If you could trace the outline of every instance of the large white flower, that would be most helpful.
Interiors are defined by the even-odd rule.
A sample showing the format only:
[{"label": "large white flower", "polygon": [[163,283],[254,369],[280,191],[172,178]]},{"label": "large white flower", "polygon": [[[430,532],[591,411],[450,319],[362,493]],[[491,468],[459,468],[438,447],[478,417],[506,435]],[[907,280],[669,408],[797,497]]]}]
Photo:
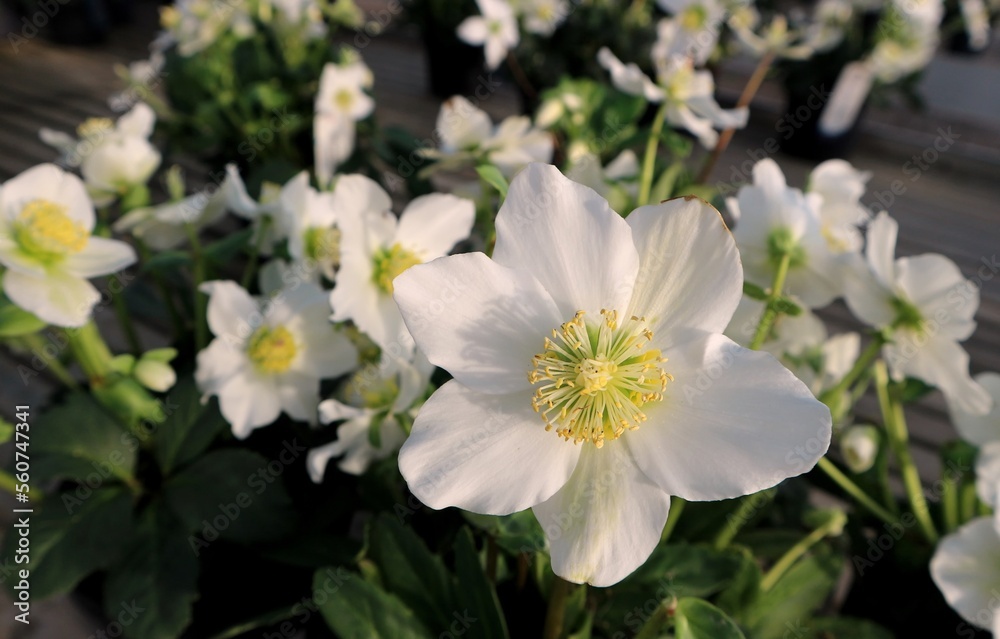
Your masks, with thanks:
[{"label": "large white flower", "polygon": [[149,142],[155,123],[155,113],[146,103],[139,103],[114,123],[108,118],[91,118],[78,127],[79,140],[66,134],[45,128],[40,130],[40,137],[44,142],[61,150],[63,154],[63,162],[70,166],[79,167],[92,199],[97,206],[105,206],[136,187],[143,186],[160,164],[161,155]]},{"label": "large white flower", "polygon": [[475,0],[482,16],[469,16],[459,26],[457,32],[460,39],[471,45],[483,45],[487,68],[495,69],[502,63],[509,50],[517,46],[520,37],[516,18],[512,8],[506,0]]},{"label": "large white flower", "polygon": [[445,194],[433,194],[415,198],[397,219],[390,210],[392,200],[377,183],[359,174],[338,177],[335,193],[341,234],[341,260],[336,285],[330,296],[334,321],[351,320],[390,356],[407,358],[414,348],[392,296],[394,279],[409,267],[446,255],[456,244],[470,236],[476,210],[472,201]]},{"label": "large white flower", "polygon": [[657,79],[655,83],[634,63],[624,64],[605,46],[598,53],[598,62],[609,71],[614,86],[625,93],[644,97],[652,103],[665,103],[665,120],[672,125],[686,130],[695,135],[704,147],[713,148],[719,138],[715,129],[732,129],[745,127],[749,113],[746,107],[727,110],[720,107],[713,97],[714,81],[710,72],[695,70],[693,61],[690,57],[674,54],[654,59],[657,69]]},{"label": "large white flower", "polygon": [[930,563],[931,576],[950,606],[967,621],[979,627],[992,631],[995,636],[1000,636],[1000,599],[996,596],[1000,588],[1000,535],[991,517],[983,517],[975,519],[941,540]]},{"label": "large white flower", "polygon": [[[497,240],[493,260],[480,253],[452,256],[412,268],[396,279],[395,296],[411,333],[430,361],[454,375],[424,405],[400,454],[400,469],[412,492],[431,508],[455,507],[499,516],[532,507],[549,541],[554,572],[567,580],[605,586],[621,580],[643,562],[658,543],[672,494],[691,500],[725,499],[761,490],[810,468],[828,447],[831,427],[829,410],[813,398],[806,387],[769,354],[748,351],[721,335],[742,294],[742,276],[738,251],[717,210],[695,197],[640,208],[624,220],[593,190],[567,180],[552,166],[532,164],[515,178],[497,217]],[[461,295],[443,294],[452,283],[461,284]]]},{"label": "large white flower", "polygon": [[766,288],[770,286],[781,259],[782,251],[790,251],[791,259],[784,291],[797,297],[811,309],[825,306],[842,293],[845,263],[832,253],[822,231],[822,226],[818,212],[819,197],[805,195],[798,189],[788,187],[780,168],[772,159],[764,159],[753,167],[753,184],[741,187],[736,198],[727,198],[727,205],[736,222],[734,234],[742,256],[747,281]]},{"label": "large white flower", "polygon": [[330,325],[327,295],[317,285],[300,281],[263,300],[256,299],[233,281],[213,281],[202,284],[201,290],[210,296],[207,311],[208,324],[215,338],[197,357],[196,382],[205,397],[218,395],[222,413],[237,438],[246,438],[253,429],[273,423],[283,411],[295,419],[315,424],[321,379],[338,377],[352,370],[357,365],[357,352],[350,340]]},{"label": "large white flower", "polygon": [[832,253],[857,252],[862,248],[863,240],[858,225],[867,222],[870,218],[868,211],[860,202],[872,173],[856,170],[850,163],[840,159],[832,159],[817,165],[810,174],[807,183],[807,192],[818,194],[822,199],[818,206],[822,233]]},{"label": "large white flower", "polygon": [[968,375],[969,356],[959,344],[973,334],[976,324],[973,318],[979,304],[979,289],[963,277],[955,263],[941,254],[926,254],[912,257],[894,258],[898,224],[883,211],[870,224],[867,232],[866,261],[850,271],[846,281],[846,303],[857,317],[874,328],[892,330],[891,341],[883,350],[894,378],[914,377],[939,388],[951,405],[969,413],[983,414],[989,411],[992,403],[990,395]]},{"label": "large white flower", "polygon": [[337,167],[351,156],[355,147],[356,122],[367,118],[374,110],[374,100],[365,92],[373,85],[373,74],[359,57],[340,65],[329,63],[323,69],[315,102],[314,133],[315,170],[318,182],[323,188],[329,183]]},{"label": "large white flower", "polygon": [[60,326],[77,327],[86,323],[94,306],[100,299],[100,293],[86,279],[121,270],[136,261],[135,253],[126,243],[91,235],[95,224],[95,212],[84,185],[79,178],[51,164],[43,164],[27,170],[0,186],[0,264],[7,268],[3,275],[3,290],[14,303],[49,323]]}]

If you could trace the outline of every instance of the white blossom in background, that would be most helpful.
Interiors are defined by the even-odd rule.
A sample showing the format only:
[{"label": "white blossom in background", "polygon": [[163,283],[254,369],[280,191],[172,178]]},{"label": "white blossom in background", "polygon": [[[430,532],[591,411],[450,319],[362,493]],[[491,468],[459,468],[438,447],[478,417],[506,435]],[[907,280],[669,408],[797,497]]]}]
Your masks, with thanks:
[{"label": "white blossom in background", "polygon": [[[329,459],[340,457],[337,467],[347,474],[362,475],[373,461],[384,459],[395,453],[406,439],[406,433],[400,418],[411,424],[415,404],[426,391],[434,368],[421,353],[417,352],[413,362],[397,358],[384,358],[378,366],[371,366],[355,374],[345,388],[343,400],[327,399],[319,405],[320,421],[325,424],[340,422],[337,428],[337,439],[325,445],[310,450],[307,457],[307,467],[312,481],[321,484]],[[377,446],[372,441],[371,429],[375,423],[378,429]]]},{"label": "white blossom in background", "polygon": [[42,128],[39,133],[42,141],[62,151],[61,162],[71,167],[78,167],[86,184],[92,200],[98,206],[107,205],[136,187],[144,186],[154,172],[160,165],[161,155],[149,141],[155,125],[155,113],[146,103],[139,103],[115,122],[107,118],[91,118],[79,126],[77,132],[79,139],[65,133]]},{"label": "white blossom in background", "polygon": [[798,189],[788,187],[783,174],[777,164],[769,158],[760,161],[752,168],[753,184],[740,187],[736,198],[726,198],[727,206],[735,221],[734,235],[740,248],[746,280],[765,289],[771,285],[783,251],[790,251],[791,257],[784,292],[797,297],[809,308],[821,308],[842,294],[845,265],[831,250],[824,235],[818,210],[820,197],[806,196]]},{"label": "white blossom in background", "polygon": [[551,161],[554,148],[552,136],[541,128],[533,126],[528,116],[510,116],[494,127],[489,115],[461,96],[454,96],[443,103],[436,122],[436,133],[440,141],[440,149],[421,149],[423,156],[440,161],[444,168],[458,167],[482,161],[496,166],[509,178],[529,163]]},{"label": "white blossom in background", "polygon": [[838,45],[842,40],[855,11],[855,5],[849,0],[820,0],[814,7],[811,18],[805,27],[804,44],[816,52],[826,52]]},{"label": "white blossom in background", "polygon": [[[798,357],[813,349],[818,348],[828,337],[825,325],[821,319],[805,307],[799,315],[783,314],[776,319],[770,334],[761,349],[780,359],[786,355]],[[763,301],[744,296],[740,301],[724,334],[741,345],[748,346],[751,342],[765,310],[765,305]]]},{"label": "white blossom in background", "polygon": [[576,182],[594,189],[599,195],[609,200],[615,210],[620,210],[629,198],[636,198],[638,191],[637,179],[640,173],[640,167],[638,159],[634,152],[629,149],[623,151],[604,167],[599,157],[589,149],[578,149],[571,146],[568,155],[569,166],[565,176]]},{"label": "white blossom in background", "polygon": [[[746,350],[721,335],[743,292],[738,251],[717,210],[695,197],[639,208],[624,220],[595,191],[566,179],[553,167],[533,163],[515,177],[497,217],[497,239],[493,260],[480,253],[451,256],[410,268],[395,281],[395,298],[420,349],[455,378],[437,390],[422,407],[399,454],[399,467],[413,494],[431,508],[457,507],[477,513],[504,515],[531,507],[548,538],[554,573],[573,582],[607,586],[620,581],[643,563],[659,542],[673,494],[691,500],[716,500],[756,492],[809,469],[827,448],[831,429],[829,410],[769,354]],[[709,385],[698,385],[696,378],[712,365],[724,371]],[[441,294],[455,284],[463,287],[460,295]],[[818,450],[800,457],[794,450]]]},{"label": "white blossom in background", "polygon": [[986,390],[969,376],[969,354],[959,345],[974,332],[976,324],[973,318],[979,305],[979,289],[965,278],[953,261],[939,254],[894,258],[898,224],[884,212],[876,216],[868,228],[865,261],[849,271],[850,276],[846,278],[846,302],[854,315],[873,328],[891,330],[891,340],[884,348],[884,354],[894,379],[914,377],[940,389],[952,407],[974,414],[984,414],[991,409],[992,401]]},{"label": "white blossom in background", "polygon": [[853,473],[863,473],[870,469],[875,463],[880,448],[880,439],[878,431],[874,426],[867,424],[849,426],[842,434],[840,438],[840,448],[845,463]]},{"label": "white blossom in background", "polygon": [[340,259],[340,246],[341,232],[337,225],[339,208],[335,194],[327,191],[321,192],[314,189],[309,185],[308,173],[304,170],[284,186],[280,195],[281,214],[279,222],[283,233],[288,239],[288,251],[298,271],[313,277],[321,274],[332,282]]},{"label": "white blossom in background", "polygon": [[822,198],[818,205],[822,233],[832,253],[859,252],[863,245],[863,238],[859,226],[868,222],[870,218],[868,211],[860,201],[866,189],[866,184],[871,176],[870,172],[856,170],[849,162],[837,158],[823,162],[814,168],[807,181],[807,193],[817,194]]},{"label": "white blossom in background", "polygon": [[731,15],[727,23],[745,49],[759,58],[769,54],[779,58],[794,60],[804,60],[812,56],[815,51],[813,43],[809,41],[807,32],[789,27],[787,18],[782,14],[775,15],[768,24],[760,27],[760,15],[752,5],[746,5]]},{"label": "white blossom in background", "polygon": [[160,251],[172,249],[185,243],[189,238],[188,227],[196,233],[219,222],[227,212],[229,188],[227,184],[228,178],[217,188],[209,188],[179,200],[133,210],[120,218],[112,225],[116,232],[130,234],[154,250]]},{"label": "white blossom in background", "polygon": [[470,237],[475,215],[475,207],[473,201],[446,194],[435,193],[413,199],[398,218],[392,213],[390,196],[374,181],[361,175],[339,176],[334,193],[341,235],[340,266],[335,287],[329,296],[335,322],[350,320],[384,351],[392,351],[392,356],[407,359],[413,351],[413,344],[392,296],[395,278],[410,267],[444,256],[458,243]]},{"label": "white blossom in background", "polygon": [[962,439],[977,446],[983,446],[995,442],[1000,442],[1000,373],[992,372],[984,372],[977,375],[974,379],[990,396],[993,401],[992,409],[987,414],[978,414],[967,412],[956,406],[949,406],[951,419]]},{"label": "white blossom in background", "polygon": [[458,27],[457,34],[460,39],[469,44],[483,46],[486,64],[489,69],[496,69],[506,57],[509,50],[517,46],[520,40],[519,28],[513,8],[506,0],[475,0],[481,15],[468,17]]},{"label": "white blossom in background", "polygon": [[[298,176],[282,186],[267,181],[262,184],[259,199],[255,201],[249,194],[235,164],[229,164],[226,168],[227,173],[224,192],[226,207],[236,215],[250,222],[256,231],[250,240],[252,244],[259,247],[262,255],[270,255],[274,249],[275,244],[286,238],[288,233],[287,217],[282,210],[282,195],[286,190],[299,187],[297,180],[302,178]],[[308,175],[304,178],[308,183]],[[268,220],[265,228],[264,221]]]},{"label": "white blossom in background", "polygon": [[349,57],[343,64],[328,63],[323,69],[315,102],[314,131],[315,168],[318,183],[324,188],[329,184],[337,167],[350,157],[354,150],[356,134],[356,123],[370,116],[374,110],[375,102],[366,92],[372,87],[374,77],[370,69],[360,58]]},{"label": "white blossom in background", "polygon": [[976,51],[986,50],[989,44],[991,31],[989,9],[983,0],[959,0],[959,6],[970,48]]},{"label": "white blossom in background", "polygon": [[136,254],[125,242],[94,236],[95,212],[83,182],[77,177],[52,164],[43,164],[24,171],[0,186],[0,263],[5,269],[2,278],[3,291],[13,303],[53,325],[78,328],[86,323],[101,295],[87,279],[120,271],[136,261]]},{"label": "white blossom in background", "polygon": [[876,28],[876,43],[868,59],[876,78],[885,83],[891,83],[922,69],[929,63],[939,44],[939,26],[944,13],[943,0],[891,0]]},{"label": "white blossom in background", "polygon": [[357,364],[357,351],[349,339],[331,325],[326,292],[310,282],[297,282],[265,299],[254,298],[236,283],[229,281],[212,281],[201,284],[201,290],[209,296],[207,312],[208,324],[215,338],[197,357],[196,381],[204,399],[218,395],[221,411],[238,439],[245,439],[254,429],[272,424],[283,411],[294,419],[315,424],[319,400],[320,380],[337,377],[353,370]]},{"label": "white blossom in background", "polygon": [[1000,636],[1000,599],[996,594],[1000,588],[1000,536],[992,517],[980,517],[966,524],[953,533],[941,539],[930,563],[931,577],[948,603],[963,619],[976,626],[993,632],[994,636]]},{"label": "white blossom in background", "polygon": [[546,129],[551,127],[564,117],[568,117],[571,123],[576,126],[583,126],[585,117],[583,113],[584,102],[582,97],[576,92],[567,90],[543,101],[536,113],[535,122],[537,126]]},{"label": "white blossom in background", "polygon": [[651,102],[664,104],[666,121],[673,126],[684,129],[696,136],[701,144],[708,149],[714,147],[718,139],[717,129],[741,128],[746,125],[749,113],[746,107],[727,110],[720,107],[714,98],[714,81],[709,71],[697,71],[691,57],[670,52],[675,48],[665,39],[674,36],[672,31],[665,32],[660,30],[658,41],[653,50],[657,81],[653,82],[635,63],[623,64],[606,46],[598,51],[598,62],[609,71],[613,85],[625,93],[644,97]]},{"label": "white blossom in background", "polygon": [[692,58],[697,66],[704,65],[715,49],[721,30],[726,7],[718,0],[658,0],[657,5],[672,15],[672,19],[661,19],[657,25],[658,37],[653,50],[653,59],[662,59],[678,54]]},{"label": "white blossom in background", "polygon": [[256,31],[246,3],[234,2],[218,3],[214,0],[177,0],[171,5],[160,8],[160,23],[164,30],[153,42],[152,50],[162,52],[175,45],[180,56],[191,56],[208,47],[225,34],[230,33],[241,39],[249,37]]},{"label": "white blossom in background", "polygon": [[513,0],[512,4],[515,11],[521,19],[526,32],[549,37],[565,19],[571,10],[570,3],[566,0]]}]

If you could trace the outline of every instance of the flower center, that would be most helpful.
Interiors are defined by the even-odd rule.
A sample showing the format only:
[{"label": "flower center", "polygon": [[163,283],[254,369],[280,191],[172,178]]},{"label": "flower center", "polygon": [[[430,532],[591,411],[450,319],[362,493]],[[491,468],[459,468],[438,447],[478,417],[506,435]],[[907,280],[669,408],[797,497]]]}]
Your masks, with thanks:
[{"label": "flower center", "polygon": [[624,431],[637,429],[647,418],[641,409],[646,403],[660,401],[667,384],[674,379],[659,366],[665,361],[660,350],[648,347],[653,336],[644,318],[633,316],[619,326],[616,311],[602,310],[600,323],[589,325],[584,321],[584,311],[578,311],[574,317],[552,333],[553,339],[545,338],[543,352],[533,357],[533,368],[528,374],[529,381],[535,388],[532,405],[545,421],[547,430],[554,430],[560,436],[575,443],[590,441],[600,449],[605,441],[618,438]]},{"label": "flower center", "polygon": [[892,326],[899,328],[906,328],[921,332],[924,327],[924,319],[919,309],[913,304],[907,300],[900,297],[896,297],[891,300],[891,304],[896,316]]},{"label": "flower center", "polygon": [[352,106],[354,99],[352,92],[346,88],[340,88],[334,95],[334,103],[341,111],[347,111]]},{"label": "flower center", "polygon": [[82,250],[88,242],[89,234],[85,227],[71,219],[66,213],[66,207],[44,199],[35,199],[24,206],[15,223],[15,236],[18,243],[24,251],[36,257],[46,260],[56,259]]},{"label": "flower center", "polygon": [[305,233],[305,250],[308,257],[318,261],[326,261],[339,262],[341,233],[339,229],[332,227],[326,228],[314,227],[308,229]]},{"label": "flower center", "polygon": [[297,353],[297,349],[294,339],[289,331],[283,325],[274,327],[264,326],[259,328],[251,335],[247,352],[251,361],[260,372],[275,374],[286,372],[290,368],[291,364]]},{"label": "flower center", "polygon": [[422,263],[415,253],[404,248],[398,243],[389,248],[377,251],[374,256],[374,264],[373,279],[375,283],[384,293],[391,294],[393,290],[393,280],[404,271],[412,266]]},{"label": "flower center", "polygon": [[702,5],[692,4],[682,12],[679,21],[681,26],[685,31],[692,32],[700,30],[705,24],[707,20],[707,11]]},{"label": "flower center", "polygon": [[77,126],[77,133],[80,138],[85,139],[100,138],[114,127],[112,120],[108,118],[89,118]]}]

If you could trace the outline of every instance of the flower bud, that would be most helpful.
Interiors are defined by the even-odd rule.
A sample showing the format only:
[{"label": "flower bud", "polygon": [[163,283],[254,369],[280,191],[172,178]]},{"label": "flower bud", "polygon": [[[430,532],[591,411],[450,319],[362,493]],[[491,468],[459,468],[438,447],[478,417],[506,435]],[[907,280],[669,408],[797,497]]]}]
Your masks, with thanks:
[{"label": "flower bud", "polygon": [[156,349],[145,354],[136,364],[132,372],[134,377],[145,387],[156,392],[164,392],[171,388],[176,382],[176,374],[168,362],[177,354],[175,349]]},{"label": "flower bud", "polygon": [[841,438],[840,443],[841,450],[846,464],[853,473],[862,473],[868,470],[873,466],[879,450],[879,434],[876,428],[870,425],[855,425],[846,429]]}]

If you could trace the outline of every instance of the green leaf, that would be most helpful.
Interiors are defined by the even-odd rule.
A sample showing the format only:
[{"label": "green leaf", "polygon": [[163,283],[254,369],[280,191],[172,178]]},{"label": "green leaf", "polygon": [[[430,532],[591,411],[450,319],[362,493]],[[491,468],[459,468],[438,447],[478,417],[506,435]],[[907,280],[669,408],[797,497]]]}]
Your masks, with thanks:
[{"label": "green leaf", "polygon": [[903,403],[911,403],[916,401],[933,391],[935,387],[927,384],[921,380],[909,377],[901,384],[900,398]]},{"label": "green leaf", "polygon": [[495,188],[501,196],[501,199],[506,199],[509,185],[506,179],[497,167],[490,165],[481,165],[476,167],[476,171],[483,180]]},{"label": "green leaf", "polygon": [[342,639],[433,639],[434,635],[427,631],[411,610],[396,597],[365,581],[358,575],[339,568],[331,576],[332,569],[322,569],[316,572],[314,579],[313,597],[329,627]]},{"label": "green leaf", "polygon": [[229,235],[224,238],[209,245],[204,248],[204,256],[210,261],[218,265],[228,265],[246,249],[255,230],[251,227]]},{"label": "green leaf", "polygon": [[742,564],[738,552],[733,550],[719,551],[709,546],[694,546],[682,543],[665,546],[658,547],[647,561],[637,572],[636,577],[645,583],[659,583],[665,592],[678,597],[704,597],[719,591],[729,584],[737,575]]},{"label": "green leaf", "polygon": [[[212,452],[202,457],[175,475],[164,484],[164,498],[189,531],[197,532],[196,545],[201,549],[218,537],[244,543],[252,543],[277,539],[293,530],[295,525],[295,512],[281,480],[280,471],[271,471],[274,463],[255,453],[244,449],[226,449]],[[289,449],[296,453],[294,439]]]},{"label": "green leaf", "polygon": [[175,469],[193,460],[206,450],[217,435],[226,428],[227,423],[219,412],[216,400],[203,405],[200,399],[201,395],[192,378],[185,378],[178,382],[164,401],[164,411],[167,416],[166,421],[159,425],[154,434],[154,454],[164,475],[168,475]]},{"label": "green leaf", "polygon": [[5,298],[0,298],[0,334],[0,338],[16,337],[34,333],[45,327],[47,323],[31,313],[22,309]]},{"label": "green leaf", "polygon": [[58,478],[71,478],[87,484],[90,488],[116,478],[132,483],[138,445],[136,438],[122,430],[103,409],[84,392],[74,392],[61,404],[43,412],[32,426],[32,478],[36,484]]},{"label": "green leaf", "polygon": [[408,527],[389,515],[384,515],[376,519],[371,528],[369,539],[369,556],[379,568],[385,588],[398,597],[416,613],[429,628],[447,628],[453,621],[452,612],[459,608],[452,578],[439,557],[431,553],[420,538]]},{"label": "green leaf", "polygon": [[546,548],[544,533],[530,509],[509,515],[501,516],[483,515],[462,511],[463,516],[472,526],[485,531],[492,536],[500,548],[511,554],[528,553],[535,553]]},{"label": "green leaf", "polygon": [[141,265],[140,273],[151,272],[174,272],[179,269],[189,266],[192,262],[190,255],[186,251],[172,250],[158,252],[152,256]]},{"label": "green leaf", "polygon": [[472,535],[468,528],[464,527],[459,531],[455,545],[457,582],[462,586],[459,590],[460,608],[471,610],[471,616],[476,618],[476,636],[485,639],[503,639],[509,636],[505,621],[499,601],[493,587],[487,579],[476,552]]},{"label": "green leaf", "polygon": [[740,566],[730,585],[725,588],[716,599],[716,603],[730,614],[738,618],[742,618],[742,613],[753,605],[760,595],[760,582],[762,578],[762,573],[753,556],[746,548],[737,547],[733,548],[740,553]]},{"label": "green leaf", "polygon": [[722,610],[703,600],[695,598],[683,598],[678,601],[675,613],[676,633],[676,639],[744,639],[744,635],[734,621],[725,614]]},{"label": "green leaf", "polygon": [[777,312],[792,316],[798,316],[802,314],[803,308],[790,298],[786,297],[781,297],[774,301],[774,307]]},{"label": "green leaf", "polygon": [[140,517],[135,537],[122,558],[109,572],[104,591],[104,608],[109,619],[121,619],[125,614],[131,619],[129,623],[121,622],[127,637],[137,639],[170,639],[180,636],[192,619],[192,604],[198,597],[197,583],[199,569],[198,560],[188,543],[186,531],[161,502],[153,502]]},{"label": "green leaf", "polygon": [[763,301],[767,299],[768,295],[765,289],[755,284],[745,281],[743,287],[743,294],[750,298]]},{"label": "green leaf", "polygon": [[803,639],[893,639],[894,635],[884,628],[875,623],[865,620],[848,617],[837,617],[835,618],[815,618],[808,621],[804,624],[804,628],[795,628],[801,633],[794,635]]},{"label": "green leaf", "polygon": [[13,437],[15,432],[15,425],[0,417],[0,443],[5,443]]},{"label": "green leaf", "polygon": [[[30,592],[35,601],[71,591],[84,577],[108,566],[120,556],[122,549],[127,543],[132,531],[131,509],[132,505],[130,494],[119,486],[92,491],[84,500],[70,493],[54,494],[46,500],[45,506],[27,515],[30,545],[30,564],[18,565],[30,569]],[[3,543],[4,565],[16,566],[16,551],[21,528],[17,525],[20,514],[14,514],[14,525],[8,530]],[[5,581],[7,588],[13,588],[18,580],[11,577]]]}]

